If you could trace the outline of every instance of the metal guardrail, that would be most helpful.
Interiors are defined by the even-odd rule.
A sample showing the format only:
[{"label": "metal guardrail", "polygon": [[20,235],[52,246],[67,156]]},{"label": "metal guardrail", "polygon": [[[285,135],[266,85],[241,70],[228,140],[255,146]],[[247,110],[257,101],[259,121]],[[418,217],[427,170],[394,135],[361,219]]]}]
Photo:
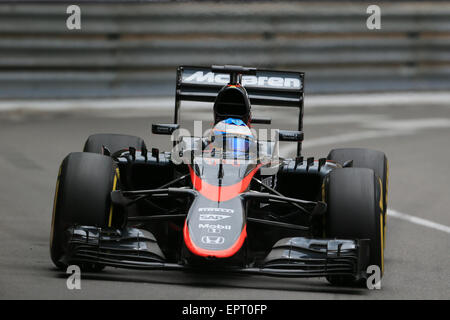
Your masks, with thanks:
[{"label": "metal guardrail", "polygon": [[335,2],[321,3],[300,2],[199,3],[117,4],[82,4],[82,30],[66,30],[66,4],[0,4],[0,98],[144,96],[174,94],[175,66],[182,65],[238,64],[259,67],[306,71],[306,92],[312,93],[395,90],[445,90],[450,88],[450,2],[389,2],[379,3],[382,13],[380,30],[367,30],[367,3],[354,2],[346,3]]}]

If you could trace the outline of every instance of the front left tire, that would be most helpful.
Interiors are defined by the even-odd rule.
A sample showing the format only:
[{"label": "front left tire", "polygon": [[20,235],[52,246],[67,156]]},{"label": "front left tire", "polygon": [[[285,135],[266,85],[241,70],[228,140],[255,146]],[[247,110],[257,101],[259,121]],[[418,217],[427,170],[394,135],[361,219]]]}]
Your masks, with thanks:
[{"label": "front left tire", "polygon": [[[64,269],[68,266],[61,261],[66,249],[64,248],[65,239],[65,233],[68,228],[74,224],[90,226],[105,227],[111,227],[114,221],[111,217],[114,213],[110,197],[110,192],[118,187],[118,174],[113,160],[109,157],[103,155],[91,153],[75,152],[68,155],[62,162],[58,176],[55,192],[50,241],[50,250],[51,258],[56,267]],[[96,270],[101,269],[101,265],[82,265],[83,269]]]}]

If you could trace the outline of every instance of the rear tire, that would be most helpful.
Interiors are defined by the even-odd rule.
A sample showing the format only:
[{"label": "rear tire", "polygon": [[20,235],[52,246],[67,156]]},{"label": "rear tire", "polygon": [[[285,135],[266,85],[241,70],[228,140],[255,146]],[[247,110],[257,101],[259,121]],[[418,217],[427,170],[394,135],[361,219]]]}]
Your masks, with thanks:
[{"label": "rear tire", "polygon": [[84,145],[83,152],[87,152],[98,153],[103,154],[103,146],[105,146],[112,154],[120,150],[125,149],[132,147],[136,148],[137,150],[141,150],[145,143],[143,139],[139,137],[130,135],[116,134],[94,134],[89,136]]},{"label": "rear tire", "polygon": [[[78,153],[70,153],[63,161],[60,167],[55,193],[51,233],[50,244],[51,259],[56,266],[61,269],[65,269],[68,266],[59,261],[65,252],[64,244],[65,240],[65,233],[67,228],[75,224],[102,227],[107,227],[112,220],[110,216],[113,212],[110,196],[111,191],[117,187],[117,173],[112,159],[106,156],[90,153],[76,152]],[[94,264],[80,266],[85,270],[89,270],[93,271],[102,269],[101,265]]]},{"label": "rear tire", "polygon": [[[356,239],[370,239],[370,250],[369,265],[377,265],[380,269],[382,276],[384,265],[384,261],[383,243],[384,237],[382,208],[381,187],[380,181],[373,170],[365,168],[343,168],[333,170],[327,178],[326,189],[327,214],[325,224],[326,238]],[[337,285],[357,285],[363,283],[356,283],[354,277],[332,276],[328,276],[327,279],[330,283]]]}]

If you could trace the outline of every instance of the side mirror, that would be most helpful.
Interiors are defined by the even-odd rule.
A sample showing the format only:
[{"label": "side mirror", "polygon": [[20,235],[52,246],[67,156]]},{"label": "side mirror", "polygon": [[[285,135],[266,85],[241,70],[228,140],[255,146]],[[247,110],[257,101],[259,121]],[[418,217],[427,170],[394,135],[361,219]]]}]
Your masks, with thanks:
[{"label": "side mirror", "polygon": [[304,135],[302,131],[288,130],[279,130],[279,141],[285,141],[298,142],[303,141],[303,139]]},{"label": "side mirror", "polygon": [[353,167],[353,160],[348,160],[344,162],[343,165],[344,168]]},{"label": "side mirror", "polygon": [[170,135],[176,130],[179,129],[180,125],[178,124],[152,124],[152,132],[153,134]]},{"label": "side mirror", "polygon": [[271,124],[271,120],[273,119],[266,117],[259,117],[255,118],[252,118],[251,121],[252,124]]}]

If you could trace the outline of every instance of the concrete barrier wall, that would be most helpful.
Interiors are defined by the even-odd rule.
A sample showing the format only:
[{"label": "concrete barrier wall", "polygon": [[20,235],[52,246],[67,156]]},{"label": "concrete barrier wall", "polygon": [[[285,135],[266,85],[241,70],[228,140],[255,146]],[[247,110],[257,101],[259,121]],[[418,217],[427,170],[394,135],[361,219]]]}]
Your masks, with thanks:
[{"label": "concrete barrier wall", "polygon": [[184,64],[199,65],[228,64],[306,71],[306,91],[314,93],[379,91],[390,90],[446,90],[450,88],[450,2],[377,2],[381,8],[381,30],[368,30],[366,26],[368,4],[363,2],[320,2],[314,3],[305,2],[243,3],[228,2],[120,4],[80,4],[82,13],[81,30],[66,30],[66,4],[0,4],[0,98],[46,98],[172,95],[174,91],[175,67]]}]

